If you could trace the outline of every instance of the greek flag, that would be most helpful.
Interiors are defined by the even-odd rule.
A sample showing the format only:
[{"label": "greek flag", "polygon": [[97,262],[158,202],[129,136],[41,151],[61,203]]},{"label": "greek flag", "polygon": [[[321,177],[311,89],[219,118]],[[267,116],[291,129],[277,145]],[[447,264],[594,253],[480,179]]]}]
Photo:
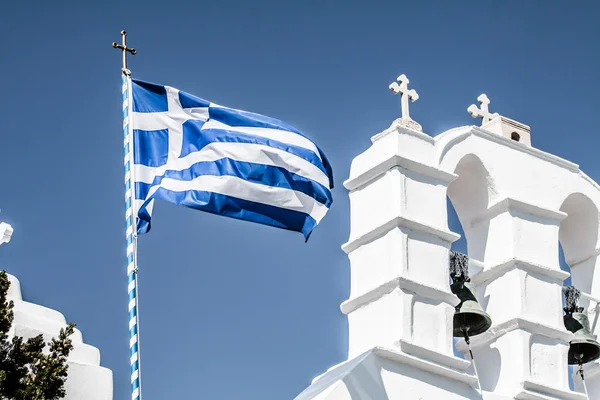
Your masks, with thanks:
[{"label": "greek flag", "polygon": [[149,231],[154,200],[159,199],[216,214],[302,232],[306,238],[325,215],[332,203],[333,176],[331,166],[323,153],[314,143],[293,127],[279,120],[253,113],[220,106],[171,87],[132,80],[132,122],[134,146],[134,179],[137,216],[137,230],[140,235]]}]

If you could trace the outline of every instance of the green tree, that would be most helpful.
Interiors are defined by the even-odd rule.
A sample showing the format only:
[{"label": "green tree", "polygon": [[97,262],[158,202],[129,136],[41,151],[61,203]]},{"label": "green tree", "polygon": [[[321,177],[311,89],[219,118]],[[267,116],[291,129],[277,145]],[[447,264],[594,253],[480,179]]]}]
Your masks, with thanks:
[{"label": "green tree", "polygon": [[73,347],[70,337],[73,333],[75,325],[71,324],[60,331],[58,338],[52,339],[47,354],[43,352],[46,345],[42,335],[26,340],[20,337],[15,336],[10,339],[8,334],[14,319],[13,301],[7,301],[7,295],[10,284],[6,271],[0,271],[0,400],[54,400],[64,398],[65,394],[64,386],[67,376],[67,367],[66,360]]}]

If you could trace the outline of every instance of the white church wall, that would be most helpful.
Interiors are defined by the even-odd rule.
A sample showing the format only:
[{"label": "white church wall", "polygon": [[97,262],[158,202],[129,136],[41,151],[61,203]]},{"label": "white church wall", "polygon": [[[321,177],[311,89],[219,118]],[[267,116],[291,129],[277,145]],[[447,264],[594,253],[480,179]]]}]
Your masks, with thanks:
[{"label": "white church wall", "polygon": [[348,346],[348,359],[354,357],[382,343],[391,344],[397,342],[407,334],[405,321],[410,317],[407,314],[411,304],[409,296],[398,289],[394,289],[387,293],[383,294],[380,298],[361,307],[355,310],[346,309],[348,316],[349,335]]},{"label": "white church wall", "polygon": [[401,246],[397,245],[404,240],[404,235],[400,229],[393,229],[383,234],[381,238],[359,247],[348,254],[351,266],[357,265],[350,268],[350,298],[356,298],[379,287],[384,282],[391,282],[398,277],[406,266],[404,255]]},{"label": "white church wall", "polygon": [[[419,368],[414,367],[420,363],[418,358],[384,347],[376,347],[350,360],[335,367],[314,380],[312,385],[303,392],[297,396],[295,400],[366,400],[411,399],[434,400],[440,399],[451,400],[480,399],[479,395],[471,387],[475,379],[470,375],[437,368],[433,365],[423,365]],[[465,360],[460,360],[463,364],[468,364]]]},{"label": "white church wall", "polygon": [[[74,347],[68,358],[68,377],[65,386],[67,394],[64,400],[113,400],[113,382],[112,371],[100,366],[100,353],[98,349],[83,342],[82,332],[76,329],[71,337]],[[60,329],[66,327],[65,317],[60,312],[38,305],[23,300],[18,279],[12,275],[8,275],[11,283],[8,299],[14,301],[14,320],[10,334],[20,336],[26,339],[42,334],[47,343],[53,338],[58,336]]]},{"label": "white church wall", "polygon": [[452,350],[453,343],[452,336],[439,329],[440,323],[444,326],[452,326],[454,312],[454,308],[443,301],[418,296],[414,296],[412,309],[413,313],[411,335],[405,338],[406,341],[438,353],[452,356],[454,352]]},{"label": "white church wall", "polygon": [[[68,368],[68,377],[65,385],[66,395],[65,400],[113,400],[113,380],[112,371],[100,366],[100,353],[98,349],[83,342],[83,338],[80,330],[76,329],[71,337],[73,348],[67,360]],[[14,321],[9,332],[9,336],[17,335],[26,339],[42,335],[46,343],[58,336],[61,329],[66,327],[66,320],[63,314],[57,311],[38,305],[23,300],[20,282],[16,277],[8,274],[10,285],[6,298],[14,303]],[[12,227],[5,223],[0,223],[0,245],[10,242],[13,231]],[[49,352],[48,345],[44,351]]]},{"label": "white church wall", "polygon": [[436,177],[432,177],[421,173],[408,170],[403,170],[399,176],[402,176],[404,187],[403,193],[417,193],[430,191],[434,194],[424,198],[420,198],[416,196],[407,196],[399,204],[403,209],[402,211],[404,215],[428,225],[435,226],[439,225],[447,229],[446,194],[446,190],[447,182],[443,179]]},{"label": "white church wall", "polygon": [[[431,287],[446,293],[449,289],[449,284],[448,275],[440,262],[447,261],[450,246],[449,242],[441,238],[436,237],[426,233],[415,231],[417,232],[409,232],[406,236],[407,265],[406,276],[417,282],[424,283]],[[423,260],[423,254],[428,254],[427,260]]]},{"label": "white church wall", "polygon": [[10,286],[7,295],[8,296],[15,300],[22,300],[21,292],[20,283],[15,277],[9,274],[8,275]]},{"label": "white church wall", "polygon": [[[473,276],[472,280],[481,290],[477,292],[480,296],[478,300],[483,309],[491,315],[494,323],[499,324],[513,319],[515,315],[519,315],[522,305],[522,301],[517,290],[521,289],[521,282],[523,278],[524,272],[517,269],[513,269],[503,274],[492,282],[484,282],[480,283]],[[513,288],[514,290],[509,292],[510,295],[506,295],[507,288]]]},{"label": "white church wall", "polygon": [[[444,379],[437,375],[424,370],[411,367],[410,364],[400,363],[393,359],[380,358],[377,366],[380,368],[382,382],[389,399],[397,398],[410,399],[442,399],[447,400],[462,399],[476,399],[476,392],[468,385],[463,384],[459,385],[455,381]],[[351,399],[385,399],[385,397],[354,397]]]},{"label": "white church wall", "polygon": [[[568,380],[568,373],[556,374],[556,371],[568,371],[567,356],[569,346],[559,339],[549,338],[542,335],[531,335],[529,342],[530,350],[530,360],[531,378],[535,381],[553,387],[561,388],[566,391],[569,389]],[[558,347],[563,357],[556,357],[554,349]]]},{"label": "white church wall", "polygon": [[562,296],[562,284],[559,280],[537,273],[529,271],[521,271],[523,278],[523,291],[527,293],[534,293],[534,296],[527,296],[523,302],[522,314],[524,318],[554,327],[562,327],[563,323]]}]

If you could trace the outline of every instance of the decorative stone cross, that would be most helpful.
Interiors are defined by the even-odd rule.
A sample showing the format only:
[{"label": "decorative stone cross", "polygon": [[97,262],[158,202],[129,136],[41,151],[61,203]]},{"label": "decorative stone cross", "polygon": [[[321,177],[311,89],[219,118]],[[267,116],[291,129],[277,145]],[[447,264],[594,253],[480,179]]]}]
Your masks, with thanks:
[{"label": "decorative stone cross", "polygon": [[489,107],[490,101],[486,94],[481,94],[477,99],[481,105],[479,109],[474,103],[466,110],[470,113],[473,118],[482,118],[482,126],[486,124],[500,115],[496,113],[491,114],[489,111]]},{"label": "decorative stone cross", "polygon": [[10,240],[13,232],[13,228],[8,224],[3,222],[1,223],[0,224],[0,245],[4,243],[8,243]]},{"label": "decorative stone cross", "polygon": [[393,82],[389,87],[391,91],[395,94],[401,94],[401,104],[402,118],[410,119],[409,108],[409,99],[413,102],[419,99],[418,93],[414,89],[408,90],[409,79],[403,74],[397,78],[397,82]]},{"label": "decorative stone cross", "polygon": [[397,78],[397,82],[394,82],[389,85],[389,89],[395,94],[399,94],[401,97],[401,109],[402,117],[393,122],[421,132],[422,130],[421,126],[410,117],[409,108],[409,100],[413,102],[419,99],[418,93],[413,89],[408,90],[409,79],[403,74]]}]

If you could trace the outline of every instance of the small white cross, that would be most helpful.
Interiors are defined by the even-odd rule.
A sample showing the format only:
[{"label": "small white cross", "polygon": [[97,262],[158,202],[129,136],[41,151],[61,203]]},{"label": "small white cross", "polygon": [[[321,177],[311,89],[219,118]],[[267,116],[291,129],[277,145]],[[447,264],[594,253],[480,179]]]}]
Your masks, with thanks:
[{"label": "small white cross", "polygon": [[412,102],[417,101],[419,97],[417,93],[414,89],[409,90],[408,87],[409,79],[403,74],[397,78],[397,82],[393,82],[389,87],[391,91],[395,94],[401,94],[401,106],[402,118],[405,119],[411,120],[409,112],[409,98]]},{"label": "small white cross", "polygon": [[13,233],[13,228],[8,224],[3,222],[1,223],[0,224],[0,245],[4,243],[8,243],[10,240]]},{"label": "small white cross", "polygon": [[500,115],[497,113],[493,113],[493,114],[489,112],[489,107],[490,101],[486,94],[481,94],[477,99],[481,105],[479,109],[475,104],[468,107],[467,111],[470,113],[473,118],[482,118],[482,126],[486,124]]}]

